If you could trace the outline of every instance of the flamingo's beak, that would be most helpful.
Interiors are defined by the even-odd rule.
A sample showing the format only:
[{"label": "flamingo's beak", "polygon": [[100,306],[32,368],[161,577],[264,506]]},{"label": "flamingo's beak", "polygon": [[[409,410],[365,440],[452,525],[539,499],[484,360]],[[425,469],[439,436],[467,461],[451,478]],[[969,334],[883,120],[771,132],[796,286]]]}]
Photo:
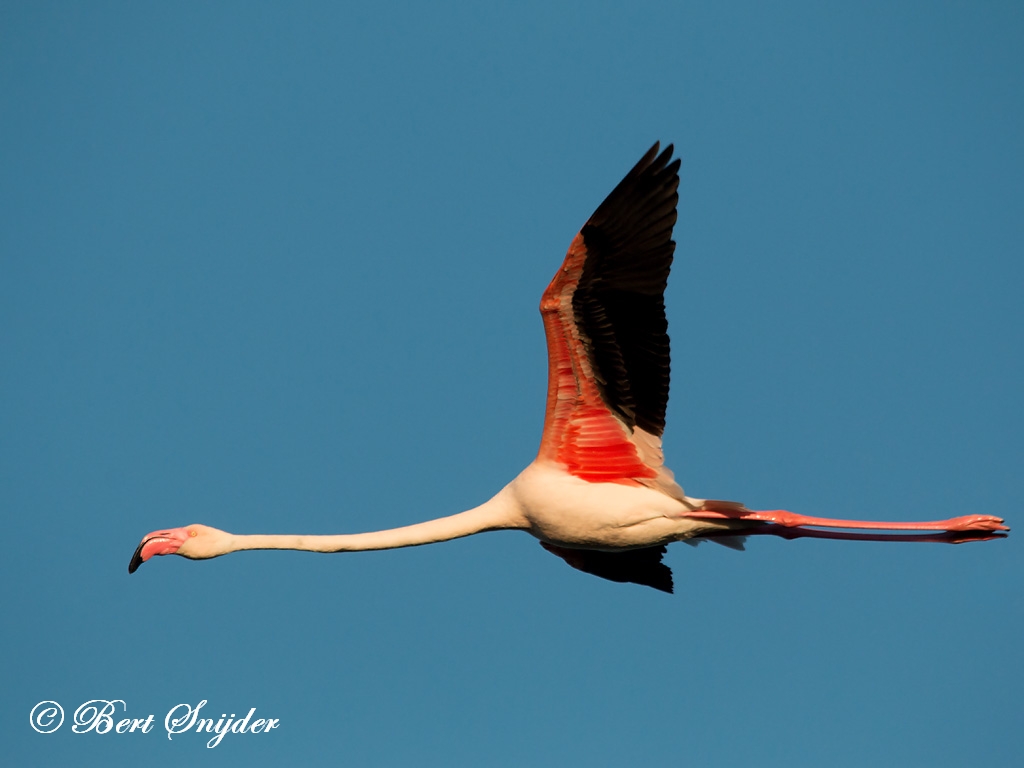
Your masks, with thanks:
[{"label": "flamingo's beak", "polygon": [[145,536],[136,549],[130,561],[128,568],[129,574],[134,573],[141,564],[155,555],[175,554],[187,538],[187,534],[184,529],[173,529],[154,532]]}]

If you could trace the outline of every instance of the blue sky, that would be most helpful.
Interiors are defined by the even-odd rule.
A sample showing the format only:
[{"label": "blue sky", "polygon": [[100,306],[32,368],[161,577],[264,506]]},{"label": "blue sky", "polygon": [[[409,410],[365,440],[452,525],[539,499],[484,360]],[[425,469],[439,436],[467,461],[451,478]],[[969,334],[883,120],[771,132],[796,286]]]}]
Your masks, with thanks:
[{"label": "blue sky", "polygon": [[[480,766],[674,764],[709,766],[1018,765],[1024,716],[1022,539],[956,547],[757,540],[743,554],[712,546],[670,548],[675,597],[574,572],[522,532],[495,533],[426,548],[361,554],[246,553],[201,563],[163,557],[129,577],[125,566],[140,536],[156,528],[202,522],[235,532],[352,533],[440,516],[481,503],[530,462],[539,443],[546,379],[539,296],[585,218],[655,139],[674,142],[682,159],[677,256],[666,297],[674,357],[666,457],[688,492],[816,515],[914,520],[986,511],[1020,526],[1024,301],[1024,11],[1014,3],[176,3],[0,4],[0,354],[0,508],[4,510],[1,732],[11,764]],[[196,733],[166,739],[162,718],[174,705],[208,700],[207,712],[280,718],[271,734],[233,735],[211,750]],[[129,717],[156,716],[151,734],[71,734],[73,709],[91,699],[124,699]],[[40,700],[61,702],[69,719],[56,734],[35,734],[27,715]]]}]

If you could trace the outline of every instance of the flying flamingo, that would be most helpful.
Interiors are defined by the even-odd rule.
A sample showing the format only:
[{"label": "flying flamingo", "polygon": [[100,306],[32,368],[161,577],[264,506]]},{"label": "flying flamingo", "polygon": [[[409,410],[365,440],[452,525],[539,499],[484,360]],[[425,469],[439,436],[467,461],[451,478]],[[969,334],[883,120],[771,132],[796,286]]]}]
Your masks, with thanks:
[{"label": "flying flamingo", "polygon": [[[542,296],[540,305],[548,347],[548,392],[542,439],[536,459],[490,500],[464,512],[400,528],[365,533],[333,535],[236,535],[199,524],[149,533],[130,558],[129,574],[154,555],[176,554],[191,559],[206,559],[241,550],[285,549],[318,552],[345,552],[419,546],[493,530],[523,529],[540,540],[541,545],[576,569],[615,581],[637,583],[672,592],[672,574],[662,560],[668,542],[710,539],[741,549],[743,536],[762,534],[781,536],[883,541],[959,542],[1003,537],[1008,528],[998,516],[976,514],[929,522],[856,521],[804,516],[783,510],[753,511],[739,503],[688,497],[663,462],[662,440],[669,387],[669,341],[663,297],[676,244],[671,238],[676,216],[679,159],[671,160],[672,145],[659,154],[657,142],[608,196],[574,238],[563,263]],[[854,533],[816,530],[812,527],[933,532],[929,534]]]}]

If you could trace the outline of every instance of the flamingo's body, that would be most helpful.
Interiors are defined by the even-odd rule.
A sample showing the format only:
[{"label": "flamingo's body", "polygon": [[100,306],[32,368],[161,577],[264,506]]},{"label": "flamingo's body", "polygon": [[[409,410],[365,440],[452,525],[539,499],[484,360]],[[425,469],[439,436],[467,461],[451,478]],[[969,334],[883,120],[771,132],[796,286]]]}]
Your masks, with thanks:
[{"label": "flamingo's body", "polygon": [[[177,554],[197,560],[246,549],[285,549],[330,552],[397,548],[448,540],[488,530],[524,529],[575,568],[617,581],[636,582],[672,592],[671,572],[661,561],[666,543],[711,538],[741,548],[736,535],[762,534],[849,539],[955,542],[995,538],[1008,529],[997,516],[979,514],[923,523],[849,521],[806,517],[783,511],[751,511],[739,503],[687,497],[664,464],[661,443],[669,385],[669,343],[663,297],[675,246],[671,236],[676,217],[679,159],[670,162],[672,146],[659,155],[656,143],[600,206],[573,241],[564,262],[543,295],[541,306],[548,346],[549,382],[543,437],[537,458],[491,500],[466,512],[397,529],[335,536],[235,535],[200,525],[154,532],[143,539],[129,564],[130,573],[153,555]],[[937,532],[918,536],[844,533],[809,529],[803,526]]]}]

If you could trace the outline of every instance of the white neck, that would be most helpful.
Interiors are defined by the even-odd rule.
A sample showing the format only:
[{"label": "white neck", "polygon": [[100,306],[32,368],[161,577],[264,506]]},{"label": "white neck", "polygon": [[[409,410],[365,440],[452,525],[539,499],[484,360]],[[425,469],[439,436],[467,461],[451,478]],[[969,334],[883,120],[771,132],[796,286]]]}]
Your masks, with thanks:
[{"label": "white neck", "polygon": [[505,490],[478,507],[449,516],[403,527],[359,534],[321,535],[233,535],[229,551],[273,549],[325,552],[342,552],[390,549],[415,546],[455,539],[486,531],[527,527],[527,522],[512,502],[509,494]]}]

